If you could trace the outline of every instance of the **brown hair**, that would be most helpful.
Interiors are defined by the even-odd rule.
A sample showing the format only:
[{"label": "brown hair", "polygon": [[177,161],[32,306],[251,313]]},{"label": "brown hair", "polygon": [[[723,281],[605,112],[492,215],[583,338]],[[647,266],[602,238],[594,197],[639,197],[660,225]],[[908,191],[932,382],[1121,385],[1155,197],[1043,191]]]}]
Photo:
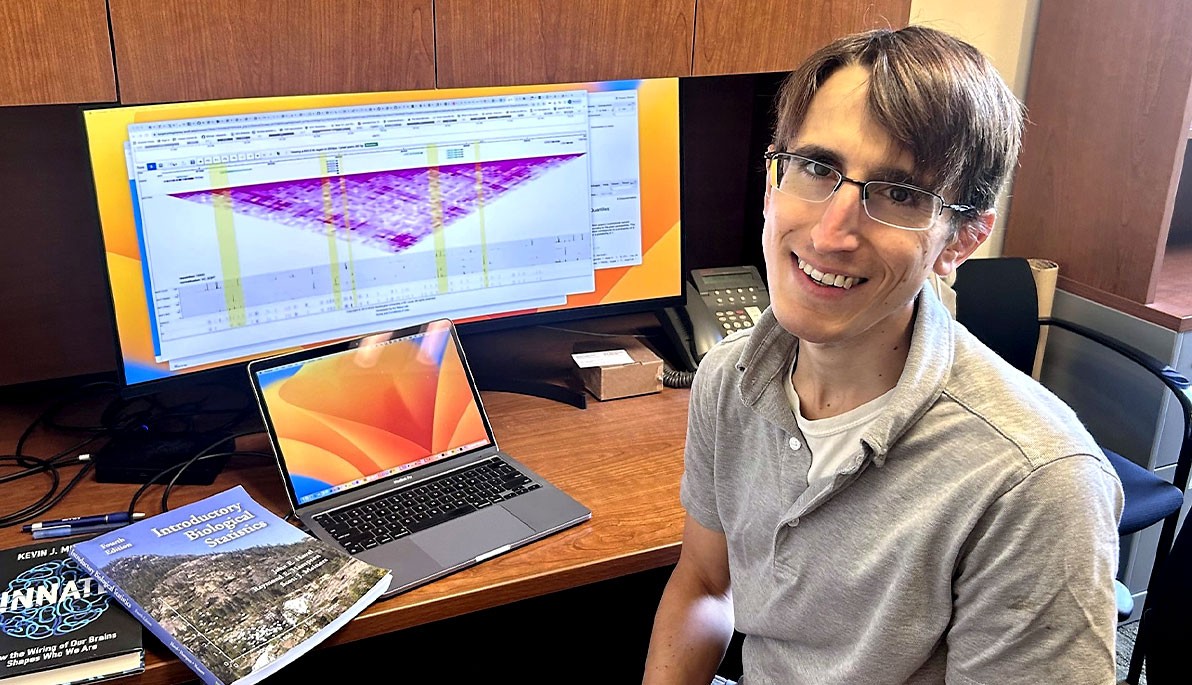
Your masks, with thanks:
[{"label": "brown hair", "polygon": [[840,67],[851,65],[865,66],[871,72],[868,96],[869,110],[875,121],[912,154],[916,173],[937,192],[951,194],[947,201],[974,206],[978,213],[992,208],[1002,185],[1016,164],[1022,136],[1024,108],[985,56],[971,45],[938,30],[920,26],[910,26],[899,30],[879,29],[843,37],[817,51],[787,78],[780,92],[773,146],[782,151],[797,135],[811,101],[821,85]]}]

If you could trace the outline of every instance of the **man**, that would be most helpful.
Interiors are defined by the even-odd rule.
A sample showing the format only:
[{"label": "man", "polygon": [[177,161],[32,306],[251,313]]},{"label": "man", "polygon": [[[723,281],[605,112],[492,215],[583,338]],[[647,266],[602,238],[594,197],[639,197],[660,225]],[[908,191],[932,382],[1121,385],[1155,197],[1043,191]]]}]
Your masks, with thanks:
[{"label": "man", "polygon": [[950,275],[990,234],[996,195],[1016,160],[1022,129],[1022,107],[982,54],[942,32],[916,27],[848,36],[820,50],[789,78],[781,94],[776,132],[768,153],[763,246],[772,305],[750,333],[727,338],[703,359],[693,387],[681,497],[687,512],[682,553],[658,608],[646,666],[645,683],[709,683],[735,628],[744,634],[742,685],[925,683],[1112,683],[1114,678],[1116,527],[1122,504],[1121,483],[1071,410],[1026,375],[1015,371],[954,322],[927,280]]}]

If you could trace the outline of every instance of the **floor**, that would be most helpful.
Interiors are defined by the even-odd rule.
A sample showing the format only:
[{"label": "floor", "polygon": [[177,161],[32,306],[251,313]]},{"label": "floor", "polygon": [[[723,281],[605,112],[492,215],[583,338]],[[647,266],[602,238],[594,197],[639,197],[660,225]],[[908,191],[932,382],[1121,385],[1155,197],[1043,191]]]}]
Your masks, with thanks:
[{"label": "floor", "polygon": [[[1127,674],[1133,646],[1137,631],[1137,622],[1132,622],[1119,626],[1117,641],[1117,676],[1120,684]],[[1144,666],[1138,685],[1146,685],[1146,675]]]}]

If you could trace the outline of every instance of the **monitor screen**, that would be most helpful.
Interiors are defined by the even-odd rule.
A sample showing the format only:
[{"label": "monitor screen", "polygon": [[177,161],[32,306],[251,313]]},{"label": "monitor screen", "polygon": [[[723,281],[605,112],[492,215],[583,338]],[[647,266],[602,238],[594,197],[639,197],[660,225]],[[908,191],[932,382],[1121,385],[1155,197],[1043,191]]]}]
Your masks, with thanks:
[{"label": "monitor screen", "polygon": [[445,318],[476,327],[642,309],[677,302],[682,290],[680,223],[678,79],[669,79],[260,98],[88,109],[83,114],[95,186],[124,383],[138,385],[324,342]]}]

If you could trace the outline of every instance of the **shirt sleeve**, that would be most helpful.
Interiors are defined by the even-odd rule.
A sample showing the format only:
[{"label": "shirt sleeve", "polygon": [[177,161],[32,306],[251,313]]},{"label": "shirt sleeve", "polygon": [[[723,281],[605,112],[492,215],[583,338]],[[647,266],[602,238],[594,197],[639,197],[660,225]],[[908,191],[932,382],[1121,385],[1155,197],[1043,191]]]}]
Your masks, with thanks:
[{"label": "shirt sleeve", "polygon": [[1075,455],[1038,467],[991,506],[970,535],[953,582],[954,612],[948,635],[947,682],[963,684],[1055,683],[1101,685],[1115,682],[1116,609],[1113,589],[1118,557],[1117,526],[1123,502],[1120,481],[1103,459],[1087,455]]},{"label": "shirt sleeve", "polygon": [[718,393],[708,367],[704,365],[702,373],[697,372],[690,394],[687,432],[684,451],[684,472],[681,480],[680,493],[681,502],[688,514],[704,527],[717,532],[724,532],[718,512],[714,475],[715,462],[714,437]]}]

